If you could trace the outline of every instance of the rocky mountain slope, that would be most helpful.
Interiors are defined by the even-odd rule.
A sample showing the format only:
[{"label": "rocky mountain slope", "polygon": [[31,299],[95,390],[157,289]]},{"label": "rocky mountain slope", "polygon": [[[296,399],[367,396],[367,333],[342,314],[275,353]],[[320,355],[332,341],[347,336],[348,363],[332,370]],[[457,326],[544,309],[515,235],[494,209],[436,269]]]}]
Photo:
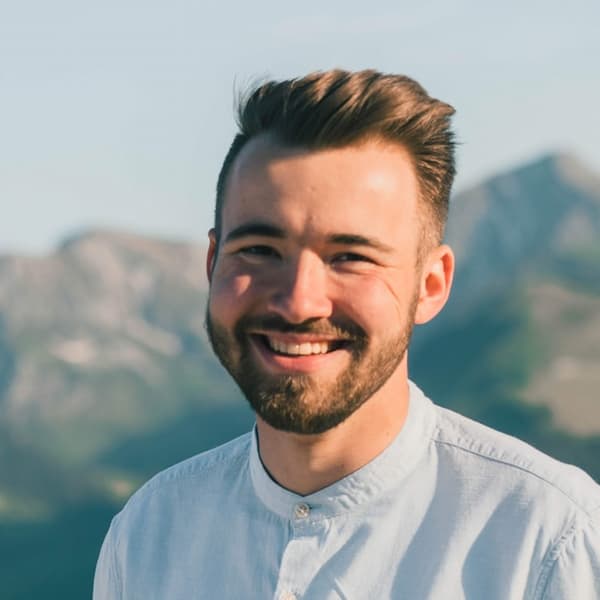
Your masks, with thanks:
[{"label": "rocky mountain slope", "polygon": [[[424,381],[433,380],[433,387],[449,406],[469,404],[467,411],[481,418],[481,399],[475,398],[475,391],[467,392],[466,373],[482,381],[477,393],[492,389],[491,379],[499,379],[512,400],[548,408],[555,427],[576,434],[600,434],[600,397],[598,393],[600,350],[600,179],[570,156],[552,155],[500,175],[453,199],[447,239],[456,252],[458,269],[450,302],[438,318],[416,334],[414,347],[415,371]],[[463,360],[452,374],[444,365],[451,355],[450,361]],[[437,361],[427,360],[433,351]]]},{"label": "rocky mountain slope", "polygon": [[536,161],[495,177],[468,191],[453,198],[447,238],[456,252],[459,269],[456,285],[456,299],[468,307],[470,298],[479,303],[481,293],[521,282],[528,284],[536,280],[557,277],[565,284],[575,285],[600,292],[600,178],[589,171],[573,157],[559,154],[546,156]]},{"label": "rocky mountain slope", "polygon": [[[206,295],[203,247],[144,238],[129,233],[95,231],[69,239],[47,257],[0,256],[0,421],[45,453],[72,464],[91,461],[132,436],[144,436],[186,412],[237,396],[207,347],[203,326]],[[461,366],[463,373],[471,369],[510,375],[513,361],[529,365],[513,393],[521,400],[550,408],[557,425],[575,433],[600,433],[600,410],[596,392],[599,376],[594,366],[600,357],[600,179],[567,155],[551,155],[498,176],[453,199],[447,238],[456,251],[459,266],[450,303],[439,318],[416,333],[412,360],[424,386],[449,378],[443,356],[426,370],[431,343],[439,349],[446,332],[461,328],[446,350],[455,355],[478,344],[465,333],[478,318],[484,352]],[[504,339],[503,359],[490,327],[503,317],[513,333]],[[440,400],[451,405],[457,401],[449,385]]]},{"label": "rocky mountain slope", "polygon": [[[75,236],[46,257],[0,256],[0,577],[3,599],[57,597],[66,600],[90,596],[93,566],[111,515],[140,482],[159,469],[248,430],[253,417],[208,348],[203,327],[206,296],[204,248],[111,231],[95,231]],[[498,176],[453,199],[447,238],[456,250],[459,267],[450,304],[433,323],[417,328],[410,356],[411,376],[438,402],[525,439],[561,459],[578,464],[600,480],[600,266],[600,180],[570,156],[551,155]]]},{"label": "rocky mountain slope", "polygon": [[192,245],[147,239],[130,234],[113,232],[93,232],[68,240],[50,256],[40,258],[5,256],[0,259],[0,419],[33,443],[58,458],[79,461],[95,455],[123,437],[144,431],[169,418],[178,416],[187,404],[197,402],[194,396],[222,379],[206,346],[203,326],[206,292],[203,249]]}]

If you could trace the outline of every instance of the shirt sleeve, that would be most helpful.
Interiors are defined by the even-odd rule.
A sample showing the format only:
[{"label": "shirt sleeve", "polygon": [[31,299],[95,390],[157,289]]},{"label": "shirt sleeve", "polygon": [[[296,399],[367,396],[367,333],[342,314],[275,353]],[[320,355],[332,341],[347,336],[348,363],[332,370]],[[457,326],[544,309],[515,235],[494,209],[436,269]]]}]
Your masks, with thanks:
[{"label": "shirt sleeve", "polygon": [[574,528],[570,535],[565,536],[562,541],[540,597],[543,600],[590,599],[600,599],[600,510],[596,510],[592,518],[582,526]]},{"label": "shirt sleeve", "polygon": [[95,572],[93,588],[93,600],[122,600],[121,586],[115,564],[114,529],[114,521],[103,542],[97,563]]}]

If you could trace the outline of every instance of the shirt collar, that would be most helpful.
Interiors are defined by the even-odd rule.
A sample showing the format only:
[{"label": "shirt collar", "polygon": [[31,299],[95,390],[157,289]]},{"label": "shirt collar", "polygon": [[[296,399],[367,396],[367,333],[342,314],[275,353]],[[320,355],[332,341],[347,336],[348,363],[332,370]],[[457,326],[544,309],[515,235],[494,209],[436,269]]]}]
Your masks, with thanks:
[{"label": "shirt collar", "polygon": [[409,404],[407,418],[400,432],[386,449],[363,467],[328,487],[306,496],[301,496],[278,485],[265,470],[259,455],[256,431],[252,437],[250,453],[250,473],[255,493],[267,508],[286,519],[293,519],[299,505],[309,507],[311,520],[327,518],[352,510],[368,502],[394,487],[398,486],[413,469],[424,451],[434,426],[434,413],[431,402],[415,384],[409,381]]}]

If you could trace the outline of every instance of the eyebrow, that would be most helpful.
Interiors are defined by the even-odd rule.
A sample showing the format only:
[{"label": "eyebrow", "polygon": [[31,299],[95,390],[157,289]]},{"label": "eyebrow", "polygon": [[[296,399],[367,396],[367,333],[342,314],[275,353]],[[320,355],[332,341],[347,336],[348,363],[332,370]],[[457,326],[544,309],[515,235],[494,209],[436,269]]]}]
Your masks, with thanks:
[{"label": "eyebrow", "polygon": [[366,246],[383,252],[390,253],[394,250],[392,247],[374,238],[369,238],[359,234],[345,234],[342,233],[338,234],[331,234],[327,239],[329,243],[352,246]]},{"label": "eyebrow", "polygon": [[[239,226],[230,231],[225,238],[225,243],[235,241],[246,237],[255,236],[279,239],[285,239],[287,235],[284,229],[268,223],[260,222],[251,222]],[[394,251],[392,247],[374,238],[370,238],[359,234],[343,233],[329,234],[326,239],[328,244],[333,244],[351,246],[362,246],[372,248],[386,253],[390,253]]]},{"label": "eyebrow", "polygon": [[255,222],[248,223],[238,226],[228,233],[225,239],[225,243],[237,240],[245,237],[254,236],[267,237],[281,239],[286,237],[285,231],[281,228],[267,223]]}]

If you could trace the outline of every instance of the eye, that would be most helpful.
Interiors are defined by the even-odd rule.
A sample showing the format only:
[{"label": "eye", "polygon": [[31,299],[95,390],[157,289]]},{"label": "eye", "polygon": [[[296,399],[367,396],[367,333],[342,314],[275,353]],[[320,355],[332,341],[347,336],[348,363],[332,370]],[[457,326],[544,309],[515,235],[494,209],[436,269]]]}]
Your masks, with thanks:
[{"label": "eye", "polygon": [[275,249],[270,246],[266,245],[253,245],[240,248],[235,252],[239,255],[251,258],[272,257],[278,257],[279,253]]},{"label": "eye", "polygon": [[345,252],[337,254],[333,257],[332,262],[337,263],[343,263],[360,262],[373,263],[374,261],[368,257],[357,253],[349,252]]}]

